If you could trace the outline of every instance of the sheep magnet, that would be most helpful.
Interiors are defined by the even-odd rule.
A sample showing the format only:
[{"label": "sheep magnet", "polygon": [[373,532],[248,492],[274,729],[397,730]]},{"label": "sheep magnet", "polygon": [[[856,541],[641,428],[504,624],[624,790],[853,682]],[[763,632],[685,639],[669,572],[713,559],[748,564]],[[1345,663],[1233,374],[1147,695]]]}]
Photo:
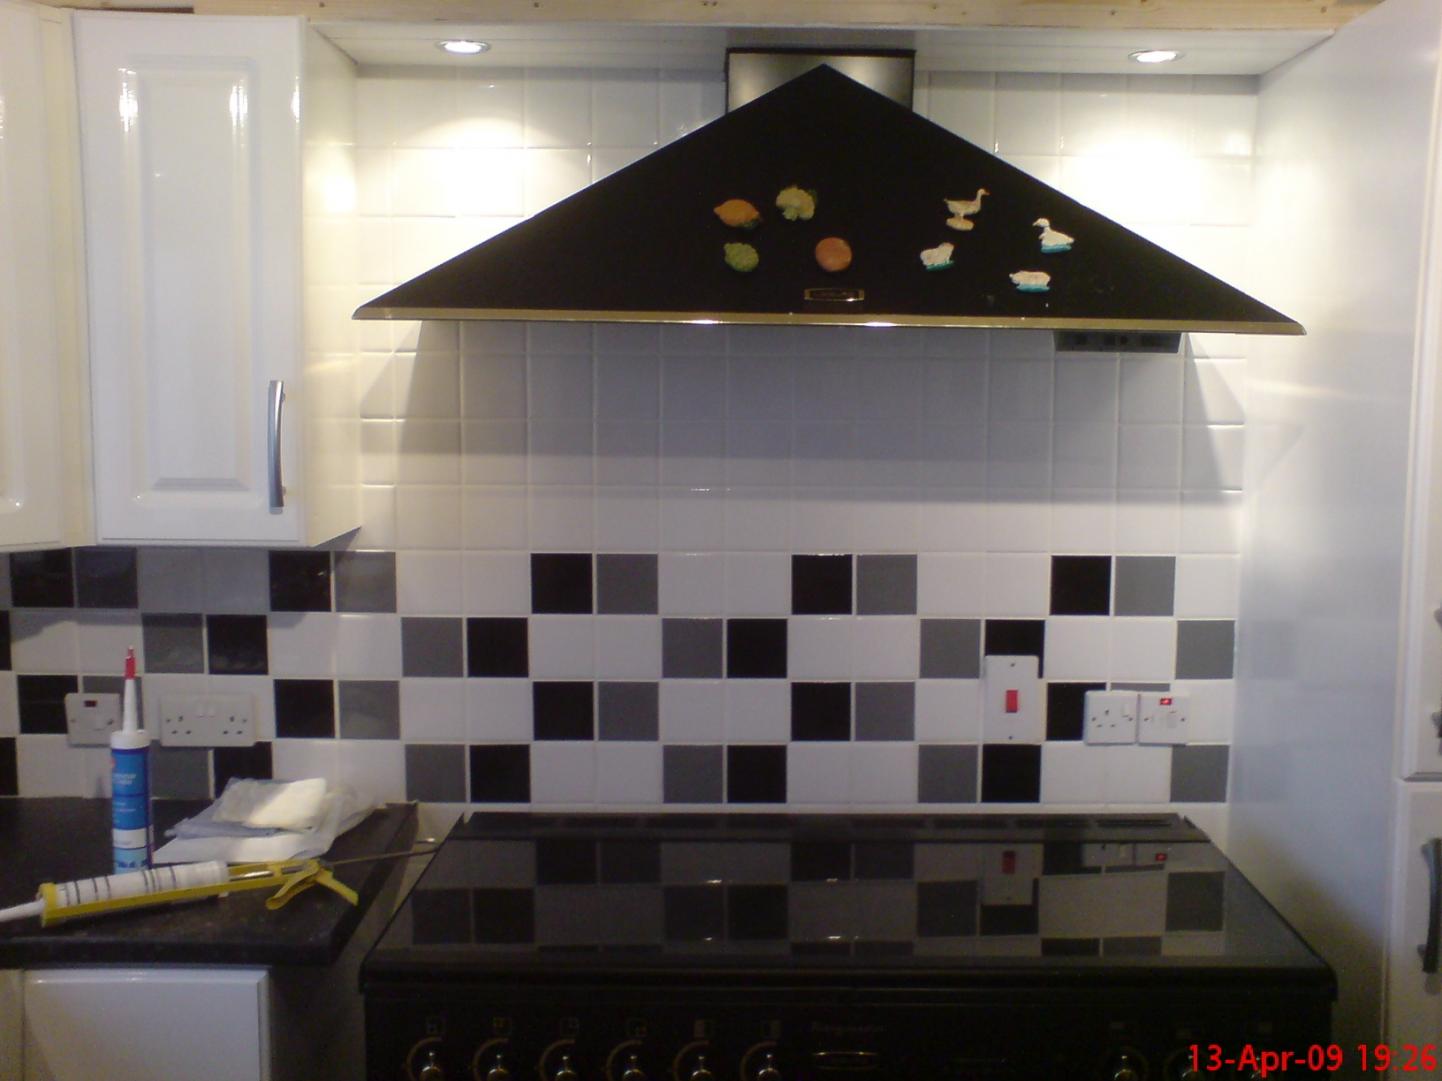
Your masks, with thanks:
[{"label": "sheep magnet", "polygon": [[954,244],[945,242],[933,248],[924,250],[918,255],[925,270],[930,271],[937,271],[947,269],[953,265]]},{"label": "sheep magnet", "polygon": [[1036,220],[1032,225],[1040,229],[1041,252],[1045,254],[1060,253],[1070,251],[1074,243],[1074,238],[1053,228],[1049,220],[1043,217]]},{"label": "sheep magnet", "polygon": [[1015,285],[1018,291],[1029,293],[1049,292],[1050,274],[1042,271],[1022,270],[1009,275],[1010,279]]},{"label": "sheep magnet", "polygon": [[973,228],[975,223],[968,219],[980,211],[983,197],[990,194],[986,188],[979,188],[974,198],[967,200],[944,199],[945,204],[953,216],[945,222],[950,228],[960,231],[969,231]]}]

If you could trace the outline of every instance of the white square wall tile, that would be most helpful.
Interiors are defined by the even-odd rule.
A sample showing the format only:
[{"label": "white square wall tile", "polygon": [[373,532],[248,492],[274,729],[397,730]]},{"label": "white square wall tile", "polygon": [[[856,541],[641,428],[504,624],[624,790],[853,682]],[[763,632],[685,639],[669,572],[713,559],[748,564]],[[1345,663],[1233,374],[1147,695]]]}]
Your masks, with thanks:
[{"label": "white square wall tile", "polygon": [[927,81],[928,95],[926,114],[929,119],[967,140],[990,151],[994,144],[994,127],[993,120],[995,75],[983,72],[932,72]]},{"label": "white square wall tile", "polygon": [[1174,614],[1180,618],[1235,618],[1238,612],[1240,557],[1235,555],[1184,555],[1177,558],[1174,593],[1175,597]]},{"label": "white square wall tile", "polygon": [[1240,549],[1244,505],[1242,493],[1229,491],[1182,492],[1181,497],[1179,553],[1237,553]]},{"label": "white square wall tile", "polygon": [[724,533],[726,504],[724,487],[668,487],[661,490],[660,519],[660,546],[665,551],[703,552],[721,547],[718,540]]},{"label": "white square wall tile", "polygon": [[25,797],[68,796],[94,796],[99,794],[87,790],[85,770],[75,749],[69,748],[65,735],[26,735],[18,738],[16,745],[18,793]]},{"label": "white square wall tile", "polygon": [[1121,554],[1169,554],[1177,552],[1181,518],[1179,496],[1174,492],[1133,490],[1119,492],[1116,507],[1116,553]]},{"label": "white square wall tile", "polygon": [[78,614],[76,633],[79,665],[81,673],[123,675],[127,650],[133,647],[140,671],[144,672],[144,655],[139,615],[132,612],[108,612],[88,611],[81,609]]},{"label": "white square wall tile", "polygon": [[1043,554],[1008,554],[992,553],[985,557],[985,583],[986,599],[984,612],[987,617],[1045,617],[1050,610],[1050,586],[1051,556]]},{"label": "white square wall tile", "polygon": [[[526,534],[533,550],[570,552],[590,550],[595,542],[595,517],[594,494],[590,487],[555,486],[540,488],[533,487],[521,497],[526,503],[527,520],[520,544],[508,536],[505,544],[471,544],[472,547],[524,547]],[[477,503],[474,509],[477,515],[487,515],[495,510],[496,497],[492,491],[485,504]],[[479,523],[472,529],[468,505],[467,540],[482,531]]]},{"label": "white square wall tile", "polygon": [[1108,752],[1104,760],[1107,803],[1166,803],[1170,797],[1171,769],[1171,748],[1162,746],[1119,745],[1100,749]]},{"label": "white square wall tile", "polygon": [[1073,616],[1050,616],[1046,622],[1045,678],[1057,681],[1106,681],[1111,668],[1111,620],[1107,617]]},{"label": "white square wall tile", "polygon": [[792,616],[788,622],[788,674],[792,680],[849,679],[856,674],[855,663],[856,620],[850,616]]},{"label": "white square wall tile", "polygon": [[1183,427],[1183,488],[1196,490],[1221,489],[1239,490],[1242,486],[1244,458],[1244,430],[1240,425],[1220,426],[1190,426]]},{"label": "white square wall tile", "polygon": [[660,107],[659,85],[654,71],[618,71],[596,72],[593,79],[592,143],[597,146],[650,147],[657,143]]},{"label": "white square wall tile", "polygon": [[1041,801],[1048,804],[1067,803],[1107,803],[1107,775],[1106,754],[1114,748],[1067,741],[1043,743],[1041,755]]},{"label": "white square wall tile", "polygon": [[15,736],[18,732],[18,706],[16,676],[14,672],[0,672],[0,737]]},{"label": "white square wall tile", "polygon": [[740,552],[725,555],[725,612],[730,615],[747,616],[778,616],[790,614],[791,606],[791,560],[789,552]]},{"label": "white square wall tile", "polygon": [[1061,153],[1060,112],[1060,77],[1053,74],[1019,74],[1004,73],[996,75],[995,90],[995,152],[1006,155],[1055,155]]},{"label": "white square wall tile", "polygon": [[1175,675],[1177,630],[1176,621],[1172,619],[1136,617],[1116,617],[1111,620],[1112,642],[1111,679],[1126,681],[1170,681]]},{"label": "white square wall tile", "polygon": [[852,748],[852,772],[850,790],[851,802],[858,804],[915,804],[917,797],[918,752],[916,744],[854,744]]},{"label": "white square wall tile", "polygon": [[971,743],[979,742],[981,738],[980,680],[919,680],[916,685],[915,716],[915,734],[919,741],[944,743],[948,742]]},{"label": "white square wall tile", "polygon": [[868,616],[856,619],[854,625],[854,646],[853,670],[857,679],[916,679],[919,671],[920,621],[913,617]]},{"label": "white square wall tile", "polygon": [[725,736],[727,742],[787,743],[790,739],[790,684],[784,680],[739,679],[726,681]]},{"label": "white square wall tile", "polygon": [[597,491],[595,497],[595,548],[602,552],[654,552],[659,546],[661,508],[660,495],[655,487],[608,487]]},{"label": "white square wall tile", "polygon": [[334,673],[338,626],[336,614],[327,612],[274,612],[269,618],[268,636],[269,670],[273,676],[327,676]]},{"label": "white square wall tile", "polygon": [[917,562],[917,591],[918,613],[923,616],[946,615],[986,615],[987,571],[987,555],[921,553]]},{"label": "white square wall tile", "polygon": [[1181,426],[1176,424],[1122,424],[1118,436],[1118,485],[1125,490],[1176,490],[1181,478]]},{"label": "white square wall tile", "polygon": [[1056,554],[1088,554],[1113,551],[1116,543],[1116,496],[1113,490],[1089,490],[1079,489],[1054,496],[1051,519],[1051,551]]},{"label": "white square wall tile", "polygon": [[853,748],[850,743],[791,743],[787,748],[788,786],[788,803],[795,805],[845,805],[851,789],[851,756]]},{"label": "white square wall tile", "polygon": [[596,673],[595,639],[597,628],[591,616],[537,615],[528,620],[530,675],[542,679],[591,679]]},{"label": "white square wall tile", "polygon": [[1179,423],[1182,418],[1183,373],[1181,359],[1174,357],[1124,357],[1121,362],[1120,389],[1120,417],[1123,423],[1150,424]]},{"label": "white square wall tile", "polygon": [[717,552],[685,553],[662,552],[658,558],[658,609],[662,615],[713,615],[724,611],[726,556]]},{"label": "white square wall tile", "polygon": [[1113,357],[1098,358],[1087,355],[1059,356],[1055,364],[1054,420],[1082,423],[1115,424],[1118,416],[1119,385],[1118,380],[1118,360]]},{"label": "white square wall tile", "polygon": [[396,570],[397,610],[404,614],[458,614],[463,611],[463,596],[456,586],[462,579],[462,558],[459,552],[401,552],[396,553]]},{"label": "white square wall tile", "polygon": [[78,670],[78,633],[74,610],[16,609],[10,613],[11,662],[14,671],[22,673],[70,673]]},{"label": "white square wall tile", "polygon": [[536,806],[589,804],[595,802],[597,753],[595,743],[575,741],[537,741],[531,745],[530,757],[531,775],[531,803]]},{"label": "white square wall tile", "polygon": [[467,712],[467,681],[463,679],[411,678],[400,681],[400,730],[403,741],[464,743],[469,726]]},{"label": "white square wall tile", "polygon": [[592,136],[592,87],[589,73],[583,70],[549,69],[534,69],[526,72],[524,96],[525,145],[529,147],[584,147],[590,145]]},{"label": "white square wall tile", "polygon": [[274,780],[297,780],[321,776],[333,784],[343,780],[340,769],[339,752],[340,739],[279,739],[272,743],[272,769]]},{"label": "white square wall tile", "polygon": [[532,685],[528,679],[471,679],[466,683],[467,741],[487,743],[510,742],[530,742],[534,732]]},{"label": "white square wall tile", "polygon": [[1060,422],[1053,427],[1053,485],[1056,490],[1065,491],[1106,489],[1115,485],[1117,476],[1117,451],[1118,431],[1114,424],[1103,424]]},{"label": "white square wall tile", "polygon": [[404,548],[458,549],[462,547],[462,490],[458,487],[400,487],[395,490],[396,546]]},{"label": "white square wall tile", "polygon": [[1051,506],[1047,494],[1034,491],[1010,491],[996,490],[989,493],[990,499],[985,508],[985,547],[988,552],[1044,552],[1049,551]]},{"label": "white square wall tile", "polygon": [[601,742],[596,745],[596,801],[600,804],[649,808],[662,801],[662,746],[657,743]]},{"label": "white square wall tile", "polygon": [[653,616],[624,616],[604,615],[595,617],[595,672],[598,678],[610,680],[654,680],[661,678],[661,620]]},{"label": "white square wall tile", "polygon": [[1190,700],[1188,719],[1190,743],[1230,743],[1233,737],[1236,709],[1236,684],[1234,680],[1174,680],[1171,687],[1176,693],[1188,695]]},{"label": "white square wall tile", "polygon": [[1245,395],[1246,361],[1229,359],[1198,359],[1187,365],[1184,410],[1184,417],[1187,423],[1204,424],[1242,424],[1245,420]]},{"label": "white square wall tile", "polygon": [[377,803],[398,802],[406,800],[404,745],[400,741],[384,740],[337,740],[337,763],[340,779],[353,788],[361,798]]},{"label": "white square wall tile", "polygon": [[399,615],[364,613],[339,613],[336,618],[334,653],[334,670],[339,677],[398,678],[402,671],[401,620]]},{"label": "white square wall tile", "polygon": [[720,680],[686,680],[672,679],[661,682],[659,696],[659,734],[662,743],[721,743],[724,737],[725,711],[725,684]]}]

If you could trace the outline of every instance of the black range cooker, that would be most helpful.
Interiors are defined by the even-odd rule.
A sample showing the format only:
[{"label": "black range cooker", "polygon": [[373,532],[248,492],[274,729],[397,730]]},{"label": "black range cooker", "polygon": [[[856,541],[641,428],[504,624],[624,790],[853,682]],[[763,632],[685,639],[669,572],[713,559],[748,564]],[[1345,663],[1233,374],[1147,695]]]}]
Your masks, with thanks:
[{"label": "black range cooker", "polygon": [[1307,1076],[1306,1051],[1326,1046],[1336,982],[1331,971],[1199,830],[1178,816],[931,815],[886,816],[660,815],[629,817],[476,814],[456,825],[362,966],[369,1079],[381,1081],[1035,1081],[1048,1078],[1148,1081],[1247,1078],[1265,1050],[1294,1053],[1283,1076]]}]

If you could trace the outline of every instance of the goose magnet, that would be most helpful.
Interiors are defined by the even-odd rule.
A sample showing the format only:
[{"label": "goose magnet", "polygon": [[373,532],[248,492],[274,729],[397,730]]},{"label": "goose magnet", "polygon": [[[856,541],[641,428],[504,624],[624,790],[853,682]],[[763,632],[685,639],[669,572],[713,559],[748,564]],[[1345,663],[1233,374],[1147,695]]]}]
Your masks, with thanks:
[{"label": "goose magnet", "polygon": [[1033,225],[1041,230],[1040,239],[1042,253],[1049,254],[1060,253],[1070,251],[1074,243],[1074,237],[1052,228],[1050,221],[1045,217],[1036,219]]},{"label": "goose magnet", "polygon": [[945,222],[950,228],[960,231],[968,231],[972,229],[975,223],[970,220],[970,216],[974,215],[980,211],[983,197],[990,194],[986,188],[978,188],[975,197],[969,200],[961,200],[945,199],[946,206],[953,216]]}]

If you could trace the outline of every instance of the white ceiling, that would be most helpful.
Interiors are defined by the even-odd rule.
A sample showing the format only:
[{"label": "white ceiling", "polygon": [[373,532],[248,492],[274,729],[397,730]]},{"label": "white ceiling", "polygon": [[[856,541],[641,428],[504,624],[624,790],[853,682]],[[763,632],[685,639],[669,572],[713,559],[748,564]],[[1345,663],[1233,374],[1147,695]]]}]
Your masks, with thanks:
[{"label": "white ceiling", "polygon": [[[1208,74],[1261,75],[1330,36],[1324,31],[1207,32],[1081,31],[1010,29],[847,31],[816,29],[792,30],[566,24],[504,25],[316,22],[315,27],[362,66],[538,67],[647,68],[722,71],[727,46],[765,44],[899,47],[916,49],[918,70],[1032,72]],[[456,58],[436,48],[436,41],[450,36],[490,42],[491,50],[477,57]],[[1130,52],[1154,48],[1180,49],[1185,55],[1174,63],[1149,67],[1128,60]]]}]

